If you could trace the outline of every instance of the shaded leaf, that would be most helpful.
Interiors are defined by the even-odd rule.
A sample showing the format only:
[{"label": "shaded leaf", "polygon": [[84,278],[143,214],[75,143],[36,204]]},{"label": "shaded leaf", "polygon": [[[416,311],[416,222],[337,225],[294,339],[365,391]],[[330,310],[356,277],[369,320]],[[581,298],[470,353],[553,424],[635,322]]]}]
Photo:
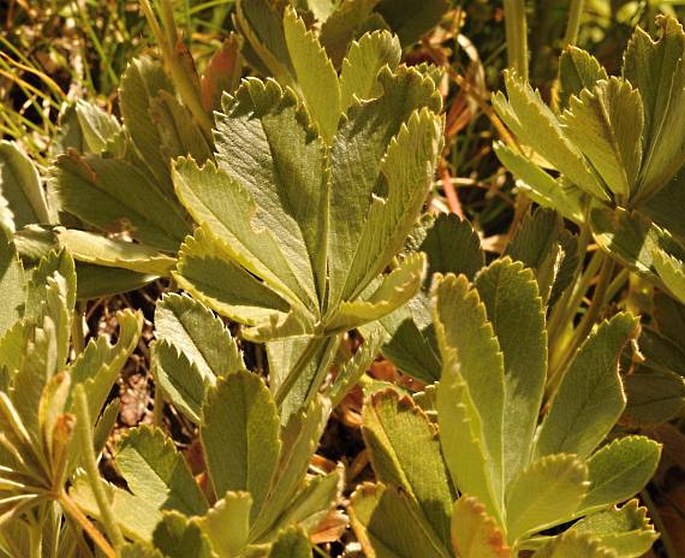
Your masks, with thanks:
[{"label": "shaded leaf", "polygon": [[448,0],[427,0],[417,6],[410,0],[381,0],[376,9],[389,24],[391,29],[398,35],[403,46],[408,46],[417,41],[440,22],[444,14],[451,8]]},{"label": "shaded leaf", "polygon": [[162,520],[155,529],[152,538],[155,547],[163,552],[166,557],[173,558],[212,558],[212,548],[207,537],[201,531],[197,524],[178,512],[165,512]]},{"label": "shaded leaf", "polygon": [[608,76],[605,69],[601,66],[597,59],[586,51],[572,45],[568,45],[561,54],[559,65],[560,97],[560,106],[564,108],[568,107],[570,99],[572,95],[579,96],[582,90],[586,88],[590,89],[600,80],[607,80]]}]

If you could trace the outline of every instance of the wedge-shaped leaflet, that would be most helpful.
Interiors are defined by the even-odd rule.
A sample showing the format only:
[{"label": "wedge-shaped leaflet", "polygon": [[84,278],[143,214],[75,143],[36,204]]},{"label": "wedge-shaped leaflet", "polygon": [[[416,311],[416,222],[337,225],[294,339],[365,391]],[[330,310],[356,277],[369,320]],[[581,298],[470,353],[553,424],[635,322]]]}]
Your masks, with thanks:
[{"label": "wedge-shaped leaflet", "polygon": [[120,96],[120,103],[123,120],[129,132],[135,149],[162,189],[170,193],[174,190],[171,183],[169,159],[164,156],[160,150],[162,143],[160,132],[154,121],[150,110],[153,99],[157,97],[160,91],[173,92],[173,86],[161,64],[146,56],[142,56],[131,61],[121,79]]},{"label": "wedge-shaped leaflet", "polygon": [[392,71],[398,66],[401,56],[401,48],[397,37],[386,31],[377,31],[365,34],[357,41],[353,41],[343,62],[340,75],[341,105],[342,112],[352,105],[355,99],[369,99],[379,93],[379,86],[377,78],[378,73],[386,64]]},{"label": "wedge-shaped leaflet", "polygon": [[4,294],[3,303],[0,307],[0,337],[23,315],[26,297],[24,283],[24,270],[14,245],[3,230],[0,230],[0,288]]},{"label": "wedge-shaped leaflet", "polygon": [[73,152],[59,158],[51,172],[50,187],[60,199],[64,210],[71,212],[86,222],[103,230],[112,231],[125,230],[136,239],[163,250],[175,251],[189,230],[185,215],[175,200],[173,200],[154,183],[149,172],[124,159],[106,159],[95,156],[80,156]]},{"label": "wedge-shaped leaflet", "polygon": [[79,261],[106,267],[114,267],[151,275],[162,276],[168,276],[175,263],[175,259],[151,247],[118,239],[110,239],[98,234],[72,229],[66,229],[59,227],[56,232],[59,245],[69,251],[73,258]]},{"label": "wedge-shaped leaflet", "polygon": [[487,320],[485,307],[476,291],[464,276],[448,275],[444,278],[436,276],[433,288],[433,309],[434,323],[443,363],[443,370],[437,393],[437,405],[443,454],[454,484],[461,490],[477,496],[486,507],[487,513],[501,520],[503,500],[503,412],[505,400],[504,361],[491,324]]},{"label": "wedge-shaped leaflet", "polygon": [[336,131],[341,114],[341,98],[340,87],[335,69],[313,31],[307,31],[304,21],[299,18],[291,6],[285,9],[283,22],[285,39],[295,73],[296,80],[311,118],[317,125],[321,136],[326,142],[330,142]]},{"label": "wedge-shaped leaflet", "polygon": [[555,179],[533,162],[510,149],[501,142],[496,142],[494,146],[495,153],[500,160],[514,176],[517,180],[516,185],[528,195],[537,203],[544,207],[555,209],[568,219],[577,223],[581,223],[585,220],[580,197],[576,189],[565,187],[561,179]]},{"label": "wedge-shaped leaflet", "polygon": [[6,200],[13,217],[12,221],[14,229],[18,229],[26,225],[37,223],[50,223],[50,217],[46,200],[37,170],[31,161],[19,150],[15,144],[2,140],[0,144],[0,195]]},{"label": "wedge-shaped leaflet", "polygon": [[559,214],[544,208],[539,208],[533,213],[526,216],[506,248],[505,254],[515,260],[519,260],[534,270],[542,299],[548,306],[552,306],[567,287],[572,283],[579,264],[578,245],[577,239],[566,230],[563,220]]},{"label": "wedge-shaped leaflet", "polygon": [[486,513],[483,505],[479,503],[478,499],[464,494],[454,503],[451,524],[451,533],[453,548],[458,557],[465,558],[508,558],[512,556],[511,549],[507,546],[504,534],[493,518]]},{"label": "wedge-shaped leaflet", "polygon": [[295,528],[291,528],[281,532],[278,538],[274,543],[269,553],[269,558],[310,558],[312,551],[307,535],[302,529]]},{"label": "wedge-shaped leaflet", "polygon": [[185,354],[188,359],[197,366],[204,378],[220,377],[245,368],[239,349],[224,323],[205,306],[189,297],[175,294],[166,294],[157,304],[154,321],[156,337],[172,344]]},{"label": "wedge-shaped leaflet", "polygon": [[493,100],[494,107],[507,125],[522,142],[531,147],[579,188],[594,197],[606,201],[611,201],[609,196],[578,148],[566,134],[556,116],[542,100],[539,94],[513,72],[509,71],[504,76],[509,100],[499,91]]},{"label": "wedge-shaped leaflet", "polygon": [[[547,369],[547,341],[544,312],[535,277],[532,271],[523,267],[522,262],[513,262],[507,257],[495,261],[477,274],[475,284],[503,355],[504,363],[504,399],[502,436],[505,441],[503,448],[503,467],[505,484],[528,464],[531,455],[533,438],[536,429],[539,410],[542,399]],[[490,412],[483,403],[483,412]],[[461,352],[457,349],[457,359]]]},{"label": "wedge-shaped leaflet", "polygon": [[630,82],[613,77],[607,80],[601,80],[592,88],[581,91],[579,96],[571,98],[568,110],[564,112],[561,118],[565,132],[585,156],[620,203],[625,204],[637,191],[642,152],[643,111],[642,100],[638,91],[632,88]]},{"label": "wedge-shaped leaflet", "polygon": [[660,458],[660,445],[652,440],[641,436],[629,436],[611,442],[600,449],[586,462],[588,467],[590,486],[576,514],[586,514],[590,511],[615,504],[623,501],[640,491],[654,474]]},{"label": "wedge-shaped leaflet", "polygon": [[577,456],[566,454],[546,456],[534,462],[515,477],[507,489],[506,500],[507,518],[506,523],[508,540],[513,543],[520,537],[564,522],[572,517],[573,513],[582,500],[588,489],[588,469]]},{"label": "wedge-shaped leaflet", "polygon": [[559,66],[560,94],[560,104],[562,108],[567,108],[572,95],[579,96],[583,89],[590,89],[600,80],[607,80],[608,76],[605,69],[601,66],[597,59],[584,50],[569,44],[561,54]]},{"label": "wedge-shaped leaflet", "polygon": [[350,506],[350,519],[356,535],[367,555],[383,558],[419,556],[445,558],[451,555],[450,551],[444,547],[425,520],[422,511],[413,500],[401,490],[379,484],[363,483],[352,496]]},{"label": "wedge-shaped leaflet", "polygon": [[643,556],[651,547],[658,535],[649,521],[646,508],[638,506],[638,501],[633,499],[620,508],[608,510],[585,518],[578,522],[571,528],[572,532],[589,535],[599,542],[605,548],[614,550],[618,556],[627,558]]},{"label": "wedge-shaped leaflet", "polygon": [[164,436],[161,431],[147,427],[140,427],[129,430],[117,444],[114,454],[116,464],[126,480],[129,490],[137,497],[155,505],[160,510],[175,510],[187,515],[202,515],[207,511],[208,505],[205,497],[195,482],[190,470],[184,459],[175,449],[172,441]]},{"label": "wedge-shaped leaflet", "polygon": [[408,46],[419,39],[439,23],[445,13],[449,10],[450,4],[445,0],[427,0],[417,6],[410,0],[381,0],[376,10],[382,15],[384,19],[399,36],[403,46]]},{"label": "wedge-shaped leaflet", "polygon": [[685,89],[685,34],[680,23],[672,17],[659,16],[656,23],[661,29],[661,36],[658,41],[653,41],[648,34],[637,27],[624,54],[623,76],[640,91],[644,103],[645,136],[643,164],[640,175],[639,199],[644,201],[665,185],[678,172],[685,162]]},{"label": "wedge-shaped leaflet", "polygon": [[601,324],[586,340],[567,369],[558,391],[554,397],[548,414],[542,423],[535,448],[535,455],[540,456],[562,453],[574,453],[583,458],[588,456],[612,428],[625,408],[625,397],[619,376],[618,364],[620,353],[624,346],[637,332],[638,322],[636,318],[626,313],[622,313]]},{"label": "wedge-shaped leaflet", "polygon": [[381,272],[389,257],[397,252],[416,221],[430,184],[436,158],[442,147],[441,121],[435,114],[440,108],[440,99],[431,80],[412,69],[400,68],[394,75],[386,68],[378,75],[384,94],[373,100],[352,107],[341,124],[331,149],[331,164],[330,267],[330,303],[334,305],[341,301],[355,299],[364,287]]},{"label": "wedge-shaped leaflet", "polygon": [[395,390],[386,390],[374,394],[364,407],[362,430],[377,480],[389,486],[402,488],[420,507],[428,523],[447,546],[450,540],[450,518],[453,496],[440,450],[440,444],[435,430],[425,415],[409,397],[400,398]]},{"label": "wedge-shaped leaflet", "polygon": [[619,262],[634,271],[655,281],[678,298],[684,294],[680,278],[685,272],[685,247],[672,237],[668,231],[661,228],[639,213],[626,211],[620,208],[614,209],[599,207],[590,211],[590,223],[594,237],[599,245],[603,249]]},{"label": "wedge-shaped leaflet", "polygon": [[262,507],[278,462],[281,445],[279,437],[279,421],[276,408],[267,388],[258,376],[244,371],[240,371],[219,380],[216,386],[209,390],[203,410],[203,423],[200,433],[212,485],[216,494],[223,494],[229,491],[248,491],[253,499],[252,518],[256,517]]}]

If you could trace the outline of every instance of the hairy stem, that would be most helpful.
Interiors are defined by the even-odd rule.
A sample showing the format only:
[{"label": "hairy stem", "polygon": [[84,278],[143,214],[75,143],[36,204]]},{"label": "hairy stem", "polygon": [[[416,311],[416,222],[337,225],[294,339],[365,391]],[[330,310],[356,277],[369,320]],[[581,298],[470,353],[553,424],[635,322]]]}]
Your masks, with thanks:
[{"label": "hairy stem", "polygon": [[117,558],[117,553],[101,533],[86,516],[72,499],[64,491],[56,498],[65,514],[73,520],[77,525],[83,529],[100,549],[107,558]]},{"label": "hairy stem", "polygon": [[115,549],[120,549],[124,544],[124,538],[116,521],[108,499],[103,488],[102,481],[98,471],[95,452],[92,439],[91,424],[85,390],[82,385],[77,385],[74,390],[75,415],[77,419],[76,432],[79,439],[83,454],[83,462],[91,489],[95,497],[100,513],[102,523]]},{"label": "hairy stem", "polygon": [[528,77],[528,55],[527,32],[527,25],[524,0],[504,0],[505,24],[506,38],[508,53],[508,66],[516,70],[519,76],[527,81]]},{"label": "hairy stem", "polygon": [[576,43],[582,14],[584,5],[584,0],[571,0],[566,31],[564,38],[564,46],[573,45]]}]

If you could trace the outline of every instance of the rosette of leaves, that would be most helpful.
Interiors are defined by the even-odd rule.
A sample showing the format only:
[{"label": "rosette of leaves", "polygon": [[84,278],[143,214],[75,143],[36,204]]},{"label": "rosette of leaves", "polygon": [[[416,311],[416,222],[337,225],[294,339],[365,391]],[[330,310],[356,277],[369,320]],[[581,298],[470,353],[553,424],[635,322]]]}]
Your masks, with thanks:
[{"label": "rosette of leaves", "polygon": [[494,108],[523,145],[517,150],[500,143],[495,147],[499,158],[514,175],[520,188],[541,204],[554,207],[566,217],[591,228],[593,236],[601,248],[632,271],[651,278],[681,301],[685,300],[685,231],[681,214],[685,192],[680,171],[685,163],[685,34],[681,25],[671,17],[660,16],[657,20],[662,35],[655,41],[638,27],[626,48],[621,76],[610,76],[594,57],[579,49],[570,46],[562,56],[560,67],[560,114],[555,114],[532,88],[511,71],[505,77],[507,96],[500,92],[493,99]]},{"label": "rosette of leaves", "polygon": [[84,340],[72,337],[76,291],[76,279],[73,259],[64,251],[48,253],[31,273],[25,272],[13,244],[3,234],[0,243],[0,283],[4,297],[0,318],[0,523],[0,550],[8,556],[34,556],[47,549],[72,556],[85,542],[80,530],[85,529],[91,538],[109,557],[114,555],[111,546],[76,505],[69,485],[81,474],[80,466],[97,475],[93,454],[101,450],[117,418],[118,400],[105,404],[121,369],[136,345],[142,328],[142,316],[127,310],[117,315],[120,328],[116,344],[111,344],[105,335],[92,339],[76,357],[72,356],[71,342],[78,347]]},{"label": "rosette of leaves", "polygon": [[[433,322],[443,366],[440,382],[415,399],[394,389],[376,392],[366,400],[363,413],[363,433],[378,483],[361,485],[351,498],[350,513],[356,534],[370,555],[493,557],[517,556],[522,551],[533,551],[535,556],[639,556],[648,550],[657,535],[635,500],[616,507],[642,489],[656,469],[661,447],[646,437],[630,436],[605,440],[626,405],[617,363],[623,347],[637,335],[638,321],[624,312],[598,325],[571,361],[552,400],[543,401],[547,364],[547,341],[542,299],[532,271],[505,257],[480,270],[471,283],[465,275],[436,275],[431,293]],[[572,521],[576,523],[557,535],[545,531]]]}]

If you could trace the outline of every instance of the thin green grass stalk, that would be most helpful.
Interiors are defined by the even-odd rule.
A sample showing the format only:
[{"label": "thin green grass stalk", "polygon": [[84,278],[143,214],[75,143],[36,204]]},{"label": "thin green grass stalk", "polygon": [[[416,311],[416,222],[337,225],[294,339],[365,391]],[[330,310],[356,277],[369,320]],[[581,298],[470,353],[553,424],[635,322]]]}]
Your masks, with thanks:
[{"label": "thin green grass stalk", "polygon": [[75,5],[76,10],[80,16],[80,22],[84,27],[85,31],[98,55],[100,60],[100,64],[104,67],[105,72],[114,87],[118,84],[118,77],[111,66],[109,57],[105,51],[102,44],[90,22],[90,18],[85,9],[78,0],[72,0],[72,4]]},{"label": "thin green grass stalk", "polygon": [[124,539],[102,485],[102,481],[97,468],[96,456],[93,445],[92,434],[90,426],[91,422],[89,414],[88,405],[85,389],[82,385],[77,385],[74,389],[75,412],[77,420],[76,429],[82,451],[83,461],[90,487],[95,497],[101,516],[101,521],[110,539],[115,550],[120,550],[125,543]]},{"label": "thin green grass stalk", "polygon": [[526,80],[528,79],[528,55],[527,24],[524,0],[504,0],[505,23],[505,27],[508,57],[508,66],[516,71],[519,76]]}]

